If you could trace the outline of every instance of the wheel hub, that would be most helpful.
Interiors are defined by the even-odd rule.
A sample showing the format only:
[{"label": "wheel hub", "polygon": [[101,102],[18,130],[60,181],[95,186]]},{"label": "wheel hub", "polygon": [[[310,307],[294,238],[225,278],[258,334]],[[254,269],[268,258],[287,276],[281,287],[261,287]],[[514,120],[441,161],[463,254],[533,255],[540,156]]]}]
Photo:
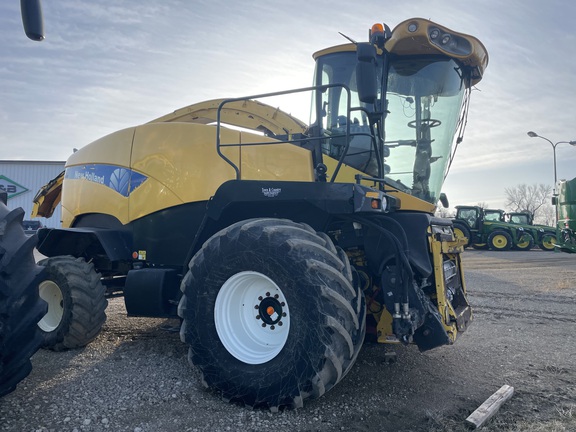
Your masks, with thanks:
[{"label": "wheel hub", "polygon": [[259,311],[255,318],[262,321],[262,327],[270,326],[271,331],[275,329],[275,325],[281,326],[283,325],[282,318],[287,316],[286,312],[283,311],[284,302],[278,301],[279,295],[275,293],[274,297],[270,297],[270,293],[266,292],[266,297],[259,296],[260,303],[254,306]]},{"label": "wheel hub", "polygon": [[221,287],[216,298],[214,309],[214,318],[216,330],[221,342],[230,354],[242,362],[249,364],[259,364],[267,362],[277,356],[283,348],[288,338],[290,327],[290,316],[287,301],[282,291],[272,279],[261,273],[250,271],[244,271],[231,276]]},{"label": "wheel hub", "polygon": [[50,280],[45,280],[40,283],[39,288],[39,295],[48,305],[47,313],[44,316],[38,323],[39,328],[46,332],[54,331],[61,323],[63,316],[64,309],[62,292],[57,284]]},{"label": "wheel hub", "polygon": [[507,245],[507,241],[505,237],[501,235],[498,235],[494,237],[494,245],[497,247],[501,248]]}]

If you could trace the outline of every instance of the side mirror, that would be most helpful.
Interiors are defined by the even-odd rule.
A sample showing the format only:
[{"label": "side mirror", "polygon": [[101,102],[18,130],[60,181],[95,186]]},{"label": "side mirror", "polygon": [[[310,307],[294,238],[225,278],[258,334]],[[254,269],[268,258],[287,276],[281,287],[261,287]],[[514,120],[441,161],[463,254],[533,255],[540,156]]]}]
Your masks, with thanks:
[{"label": "side mirror", "polygon": [[448,208],[449,206],[449,202],[447,197],[445,193],[442,192],[440,195],[439,199],[444,208]]},{"label": "side mirror", "polygon": [[364,103],[369,103],[373,104],[376,100],[377,96],[377,85],[376,62],[376,49],[371,43],[357,43],[357,55],[358,61],[356,67],[356,74],[357,88],[360,101]]},{"label": "side mirror", "polygon": [[42,10],[40,0],[21,0],[21,10],[22,20],[25,32],[28,37],[29,38],[36,41],[42,41],[44,37],[43,21]]},{"label": "side mirror", "polygon": [[552,205],[556,206],[558,204],[558,200],[556,196],[553,196],[551,201],[552,203]]}]

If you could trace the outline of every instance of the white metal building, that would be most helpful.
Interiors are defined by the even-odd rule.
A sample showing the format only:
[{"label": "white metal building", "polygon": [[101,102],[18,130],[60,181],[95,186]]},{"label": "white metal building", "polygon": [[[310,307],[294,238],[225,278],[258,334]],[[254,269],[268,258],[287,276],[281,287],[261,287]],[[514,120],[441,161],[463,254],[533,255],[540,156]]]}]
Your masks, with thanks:
[{"label": "white metal building", "polygon": [[[65,161],[37,161],[15,160],[0,160],[0,188],[8,193],[8,200],[7,205],[9,209],[13,209],[21,207],[25,210],[24,220],[30,220],[33,203],[33,199],[40,188],[56,177],[64,170]],[[51,218],[38,218],[42,225],[48,227],[61,227],[61,204],[59,204],[55,210]]]}]

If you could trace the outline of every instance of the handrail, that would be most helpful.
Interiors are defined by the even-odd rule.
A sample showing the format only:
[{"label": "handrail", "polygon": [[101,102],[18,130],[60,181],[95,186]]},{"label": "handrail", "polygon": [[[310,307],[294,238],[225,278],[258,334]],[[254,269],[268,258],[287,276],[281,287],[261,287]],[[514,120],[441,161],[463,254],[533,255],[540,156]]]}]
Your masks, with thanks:
[{"label": "handrail", "polygon": [[[237,98],[233,98],[223,99],[218,106],[216,120],[216,145],[218,155],[234,169],[236,175],[236,179],[240,181],[240,169],[235,163],[222,153],[222,147],[229,147],[240,146],[280,144],[285,143],[285,141],[277,141],[250,143],[222,144],[221,133],[222,122],[221,113],[225,105],[236,102],[252,100],[297,93],[318,91],[323,93],[330,88],[341,87],[347,92],[347,117],[350,118],[350,113],[355,110],[365,110],[362,108],[351,108],[351,92],[348,86],[341,84],[326,84],[324,85],[307,87],[303,88],[253,95]],[[349,148],[350,142],[350,122],[348,121],[346,125],[346,133],[332,136],[332,138],[346,136],[346,144],[344,152],[340,157],[334,173],[331,177],[331,182],[334,182]],[[291,139],[288,142],[294,143],[324,139],[320,136],[318,137],[311,137]]]}]

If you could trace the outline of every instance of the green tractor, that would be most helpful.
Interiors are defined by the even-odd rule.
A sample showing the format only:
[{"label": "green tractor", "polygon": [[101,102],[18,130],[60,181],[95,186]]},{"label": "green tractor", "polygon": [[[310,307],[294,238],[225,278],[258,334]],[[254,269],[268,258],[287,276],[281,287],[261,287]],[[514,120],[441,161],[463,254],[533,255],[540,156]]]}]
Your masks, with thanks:
[{"label": "green tractor", "polygon": [[544,251],[550,251],[554,250],[557,239],[557,234],[555,228],[545,225],[535,225],[533,222],[533,217],[531,213],[527,212],[510,212],[505,215],[507,222],[511,224],[518,225],[524,228],[525,231],[531,235],[534,240],[534,244]]},{"label": "green tractor", "polygon": [[569,253],[576,253],[576,178],[569,180],[562,180],[558,183],[559,195],[553,198],[553,203],[556,207],[558,212],[557,232],[558,234],[556,246],[561,251]]},{"label": "green tractor", "polygon": [[530,233],[526,232],[523,226],[513,226],[505,221],[505,211],[497,209],[484,209],[478,206],[456,206],[457,212],[453,222],[455,236],[466,239],[465,247],[471,246],[475,249],[489,249],[499,251],[506,251],[511,249],[518,250],[530,250],[534,245],[534,239]]}]

